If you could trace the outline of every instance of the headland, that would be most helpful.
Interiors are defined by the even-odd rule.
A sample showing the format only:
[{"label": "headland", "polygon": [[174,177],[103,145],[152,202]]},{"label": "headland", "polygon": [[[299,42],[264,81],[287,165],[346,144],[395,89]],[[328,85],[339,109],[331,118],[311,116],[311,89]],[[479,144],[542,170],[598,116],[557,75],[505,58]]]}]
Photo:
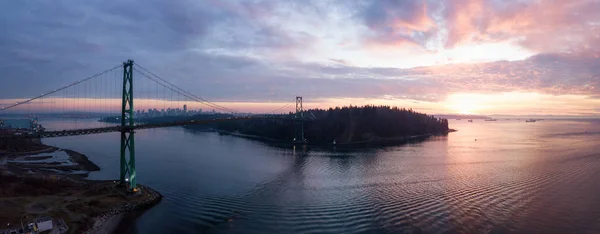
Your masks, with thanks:
[{"label": "headland", "polygon": [[98,166],[91,161],[83,154],[67,149],[62,149],[42,144],[40,139],[18,139],[0,138],[0,206],[2,210],[0,214],[0,219],[3,223],[3,230],[29,230],[27,224],[34,222],[42,217],[48,217],[55,223],[56,233],[112,233],[125,215],[131,212],[142,212],[161,201],[162,195],[156,191],[146,186],[138,184],[141,192],[134,194],[130,194],[116,181],[101,181],[85,179],[90,172],[101,170]]}]

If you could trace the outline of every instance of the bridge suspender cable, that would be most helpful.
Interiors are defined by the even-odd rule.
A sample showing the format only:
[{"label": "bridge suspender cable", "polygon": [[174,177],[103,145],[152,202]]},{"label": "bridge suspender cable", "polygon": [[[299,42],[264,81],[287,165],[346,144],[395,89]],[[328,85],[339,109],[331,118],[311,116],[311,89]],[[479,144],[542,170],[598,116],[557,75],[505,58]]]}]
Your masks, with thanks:
[{"label": "bridge suspender cable", "polygon": [[[213,103],[209,101],[191,93],[183,89],[178,87],[157,75],[144,68],[144,67],[138,64],[135,65],[141,68],[141,69],[150,74],[157,79],[163,82],[169,86],[182,92],[188,95],[187,97],[192,99],[198,102],[200,102],[215,108],[229,112],[233,112],[234,113],[238,112],[238,111]],[[166,87],[166,85],[162,84],[160,85],[162,85]],[[182,95],[184,94],[180,93],[178,93]],[[139,70],[137,71],[141,73]],[[157,82],[156,80],[153,81]]]},{"label": "bridge suspender cable", "polygon": [[284,106],[280,107],[266,113],[272,113],[276,114],[278,113],[274,113],[280,111],[292,105],[294,103],[290,103],[286,104]]},{"label": "bridge suspender cable", "polygon": [[118,68],[122,67],[122,65],[118,65],[114,67],[101,72],[81,80],[75,82],[58,89],[56,89],[50,92],[31,98],[21,102],[18,102],[9,106],[0,108],[0,111],[3,111],[24,104],[28,103],[37,99],[42,98],[55,93],[63,90],[89,80],[97,77],[114,70]]},{"label": "bridge suspender cable", "polygon": [[135,68],[133,69],[138,72],[141,75],[153,81],[157,84],[169,89],[174,92],[189,98],[194,101],[199,102],[206,105],[222,111],[234,113],[238,111],[227,108],[205,101],[203,101],[199,100],[192,95],[185,91],[175,86],[171,85],[164,84],[164,83],[154,78]]},{"label": "bridge suspender cable", "polygon": [[149,77],[142,72],[134,68],[137,71],[141,74],[152,80],[178,93],[198,102],[203,103],[207,105],[217,109],[226,111],[227,112],[238,113],[238,111],[219,105],[202,98],[187,91],[176,86],[164,79],[148,70],[142,66],[138,64],[134,65],[138,67],[155,78],[163,82],[160,82],[150,77]]}]

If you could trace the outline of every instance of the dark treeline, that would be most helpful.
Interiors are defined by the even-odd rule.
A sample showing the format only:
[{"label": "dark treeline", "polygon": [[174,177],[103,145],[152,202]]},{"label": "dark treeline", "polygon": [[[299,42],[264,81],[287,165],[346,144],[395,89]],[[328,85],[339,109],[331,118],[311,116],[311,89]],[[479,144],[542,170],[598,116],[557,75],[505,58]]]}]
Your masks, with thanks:
[{"label": "dark treeline", "polygon": [[[309,143],[324,144],[332,143],[335,139],[337,143],[345,143],[375,141],[419,135],[444,133],[448,132],[448,120],[416,112],[411,109],[383,106],[366,105],[361,107],[355,106],[321,109],[312,109],[304,112],[304,130],[305,138]],[[255,136],[288,142],[293,140],[295,125],[293,112],[288,114],[278,115],[273,118],[260,118],[248,120],[236,120],[185,126],[190,129],[215,129],[223,131]],[[145,119],[136,119],[136,123],[149,123],[172,122],[186,120],[199,120],[224,119],[234,116],[227,114],[201,114],[203,115],[158,117]],[[106,122],[121,122],[117,117],[111,117],[100,120]]]},{"label": "dark treeline", "polygon": [[15,153],[33,151],[42,150],[47,148],[47,146],[41,143],[40,139],[34,139],[4,138],[0,138],[0,157],[4,153]]},{"label": "dark treeline", "polygon": [[[305,137],[309,143],[331,143],[335,140],[338,143],[373,141],[417,135],[445,133],[449,131],[447,120],[416,112],[411,109],[383,106],[376,106],[368,105],[360,107],[354,106],[338,108],[308,110],[303,116],[307,117],[311,111],[317,119],[304,121]],[[217,124],[217,128],[220,130],[269,138],[285,141],[291,141],[294,137],[294,128],[293,113],[281,116],[291,120],[263,119],[222,122]]]},{"label": "dark treeline", "polygon": [[[156,123],[167,123],[180,121],[193,120],[206,120],[219,119],[231,117],[233,116],[229,114],[221,114],[217,113],[215,114],[199,114],[191,116],[167,116],[147,118],[134,118],[136,124],[149,123],[151,124]],[[109,117],[100,118],[99,122],[117,123],[121,123],[120,117],[114,116]],[[217,126],[214,124],[205,124],[201,125],[196,125],[200,128],[214,128]]]}]

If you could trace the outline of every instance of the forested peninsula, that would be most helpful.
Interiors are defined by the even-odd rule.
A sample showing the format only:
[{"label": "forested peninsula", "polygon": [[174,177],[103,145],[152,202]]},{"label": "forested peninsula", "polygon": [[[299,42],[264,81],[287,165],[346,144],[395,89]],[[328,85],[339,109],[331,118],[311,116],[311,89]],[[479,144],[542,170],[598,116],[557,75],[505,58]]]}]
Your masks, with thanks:
[{"label": "forested peninsula", "polygon": [[[303,112],[303,125],[305,142],[312,144],[332,144],[335,140],[336,144],[345,144],[363,142],[374,142],[396,140],[404,140],[411,137],[444,134],[450,132],[447,119],[439,118],[409,109],[386,106],[365,105],[367,106],[352,106],[323,109],[310,109]],[[302,129],[298,127],[299,122],[296,113],[291,112],[286,114],[264,115],[255,115],[247,119],[242,119],[230,114],[215,113],[190,116],[168,116],[149,118],[136,118],[137,123],[153,123],[195,120],[211,120],[218,119],[223,120],[210,123],[185,125],[185,129],[200,130],[212,130],[257,139],[284,142],[303,141],[296,138],[295,130]],[[118,117],[108,117],[100,121],[116,123],[120,122]]]},{"label": "forested peninsula", "polygon": [[[402,138],[413,136],[443,134],[450,131],[447,119],[438,118],[408,109],[386,106],[378,106],[368,105],[359,107],[353,106],[324,109],[311,109],[304,112],[304,135],[307,142],[314,144],[330,144],[334,141],[338,143],[368,142]],[[289,113],[278,118],[254,119],[248,120],[219,122],[215,125],[217,130],[283,141],[292,141],[295,136],[294,132],[295,128],[294,113]]]}]

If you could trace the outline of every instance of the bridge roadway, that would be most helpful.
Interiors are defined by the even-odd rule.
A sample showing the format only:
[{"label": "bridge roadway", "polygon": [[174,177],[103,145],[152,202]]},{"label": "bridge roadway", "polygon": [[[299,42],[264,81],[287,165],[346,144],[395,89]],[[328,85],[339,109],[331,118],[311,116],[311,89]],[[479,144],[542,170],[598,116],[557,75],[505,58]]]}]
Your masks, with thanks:
[{"label": "bridge roadway", "polygon": [[203,120],[188,120],[171,122],[138,124],[133,127],[129,127],[115,126],[95,128],[79,129],[55,131],[48,131],[34,132],[30,134],[14,135],[0,135],[0,139],[5,138],[13,139],[32,138],[44,138],[59,137],[72,136],[96,134],[112,132],[120,132],[123,130],[127,131],[133,128],[133,130],[159,128],[190,125],[199,124],[204,124],[227,121],[259,119],[273,119],[294,120],[289,118],[276,117],[272,116],[246,116],[242,117],[233,117]]}]

